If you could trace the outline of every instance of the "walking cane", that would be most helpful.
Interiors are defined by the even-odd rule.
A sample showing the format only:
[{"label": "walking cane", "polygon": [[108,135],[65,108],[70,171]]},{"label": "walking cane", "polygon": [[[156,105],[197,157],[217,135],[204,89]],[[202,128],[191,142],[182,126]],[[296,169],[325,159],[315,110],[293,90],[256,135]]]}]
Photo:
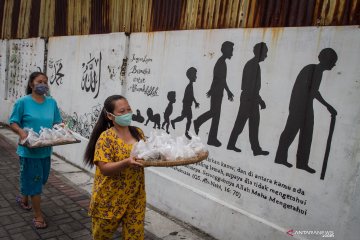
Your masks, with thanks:
[{"label": "walking cane", "polygon": [[320,180],[324,180],[326,170],[331,146],[332,138],[335,126],[336,119],[336,115],[331,114],[331,121],[330,125],[329,134],[327,139],[327,143],[325,153],[322,169]]}]

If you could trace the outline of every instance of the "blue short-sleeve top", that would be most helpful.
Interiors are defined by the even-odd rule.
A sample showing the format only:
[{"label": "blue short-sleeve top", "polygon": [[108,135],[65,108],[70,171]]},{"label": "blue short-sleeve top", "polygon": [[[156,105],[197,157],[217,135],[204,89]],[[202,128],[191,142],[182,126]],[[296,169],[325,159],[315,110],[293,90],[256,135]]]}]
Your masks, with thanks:
[{"label": "blue short-sleeve top", "polygon": [[[16,123],[22,128],[30,128],[39,134],[41,127],[46,128],[52,128],[54,124],[62,123],[62,120],[59,109],[55,100],[51,97],[46,96],[43,102],[41,103],[36,102],[32,97],[30,93],[29,95],[24,96],[17,100],[14,105],[13,110],[10,116],[9,120],[9,124]],[[31,149],[23,146],[19,145],[17,149],[17,153],[20,157],[35,158],[43,158],[51,156],[52,151],[52,147],[47,147]]]}]

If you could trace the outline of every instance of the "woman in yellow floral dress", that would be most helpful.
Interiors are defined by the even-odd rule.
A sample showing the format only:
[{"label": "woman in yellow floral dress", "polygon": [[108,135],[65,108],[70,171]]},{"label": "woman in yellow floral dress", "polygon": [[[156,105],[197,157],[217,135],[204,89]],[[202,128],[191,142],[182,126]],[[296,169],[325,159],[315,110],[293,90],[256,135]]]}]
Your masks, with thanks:
[{"label": "woman in yellow floral dress", "polygon": [[112,239],[112,237],[121,222],[122,225],[122,238],[125,240],[140,240],[144,239],[144,222],[146,203],[146,198],[143,166],[130,156],[130,153],[134,144],[145,137],[140,129],[130,125],[132,117],[132,111],[126,99],[119,95],[114,95],[109,97],[105,100],[103,109],[90,137],[84,156],[84,163],[90,166],[96,165],[96,170],[91,201],[89,209],[89,214],[92,218],[92,231],[93,239],[98,240]]}]

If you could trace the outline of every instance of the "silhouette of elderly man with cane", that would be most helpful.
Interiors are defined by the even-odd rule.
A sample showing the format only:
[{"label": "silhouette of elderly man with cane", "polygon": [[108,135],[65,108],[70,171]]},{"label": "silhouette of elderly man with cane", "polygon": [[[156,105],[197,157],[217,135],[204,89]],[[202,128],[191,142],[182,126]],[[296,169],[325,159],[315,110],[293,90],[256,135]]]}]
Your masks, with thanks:
[{"label": "silhouette of elderly man with cane", "polygon": [[[289,148],[297,134],[299,131],[299,139],[296,160],[296,168],[304,170],[312,174],[316,172],[315,170],[308,166],[309,157],[311,148],[313,132],[314,120],[313,100],[315,99],[325,106],[331,114],[333,120],[337,114],[337,112],[320,94],[319,90],[322,79],[323,73],[326,70],[331,70],[335,65],[338,58],[336,52],[330,48],[326,48],[320,51],[318,58],[320,63],[305,66],[300,72],[295,82],[292,92],[289,107],[289,113],[285,128],[281,134],[275,159],[275,163],[284,165],[290,168],[292,165],[287,160]],[[323,163],[326,164],[327,160],[326,158]],[[329,130],[333,132],[333,127]],[[329,150],[327,146],[327,151]]]}]

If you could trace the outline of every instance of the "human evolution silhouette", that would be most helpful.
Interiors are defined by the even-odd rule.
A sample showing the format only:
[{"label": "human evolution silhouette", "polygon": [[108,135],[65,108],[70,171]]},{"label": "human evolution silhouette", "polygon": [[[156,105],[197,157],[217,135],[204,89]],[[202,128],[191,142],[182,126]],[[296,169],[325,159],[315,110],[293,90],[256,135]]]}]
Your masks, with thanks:
[{"label": "human evolution silhouette", "polygon": [[[292,164],[287,161],[288,150],[297,135],[299,136],[296,158],[296,168],[312,174],[317,171],[308,165],[314,125],[314,114],[313,103],[315,99],[328,109],[332,119],[326,149],[321,177],[324,179],[335,123],[337,112],[334,107],[323,98],[319,90],[324,70],[329,72],[335,65],[338,58],[336,52],[331,48],[323,48],[318,55],[319,63],[306,65],[297,76],[291,93],[288,118],[280,137],[275,159],[275,163],[291,168]],[[214,65],[211,85],[206,95],[210,100],[210,108],[193,120],[192,107],[199,108],[200,106],[194,94],[198,69],[192,66],[186,70],[186,76],[188,83],[184,90],[181,115],[172,118],[173,106],[176,102],[176,91],[169,91],[167,95],[168,103],[163,115],[164,119],[161,128],[169,134],[169,126],[176,130],[176,124],[186,119],[185,136],[191,139],[189,132],[192,123],[195,133],[198,135],[204,123],[211,120],[211,124],[208,135],[207,144],[214,147],[220,147],[223,143],[217,138],[218,133],[223,97],[225,91],[229,101],[233,101],[234,95],[227,85],[227,61],[231,61],[234,50],[234,42],[226,41],[221,44],[221,55]],[[270,152],[260,147],[259,135],[261,111],[270,111],[266,107],[266,103],[260,95],[261,83],[261,68],[259,63],[265,61],[269,50],[265,42],[258,42],[253,47],[253,57],[247,61],[243,69],[241,80],[241,86],[240,105],[226,146],[227,150],[239,153],[245,150],[236,146],[237,139],[241,134],[247,121],[249,129],[249,140],[253,156],[266,156]],[[153,128],[160,128],[160,114],[154,114],[152,108],[148,106],[147,113],[148,118],[145,125],[150,121],[154,122]],[[137,115],[133,120],[145,120],[137,109]]]}]

